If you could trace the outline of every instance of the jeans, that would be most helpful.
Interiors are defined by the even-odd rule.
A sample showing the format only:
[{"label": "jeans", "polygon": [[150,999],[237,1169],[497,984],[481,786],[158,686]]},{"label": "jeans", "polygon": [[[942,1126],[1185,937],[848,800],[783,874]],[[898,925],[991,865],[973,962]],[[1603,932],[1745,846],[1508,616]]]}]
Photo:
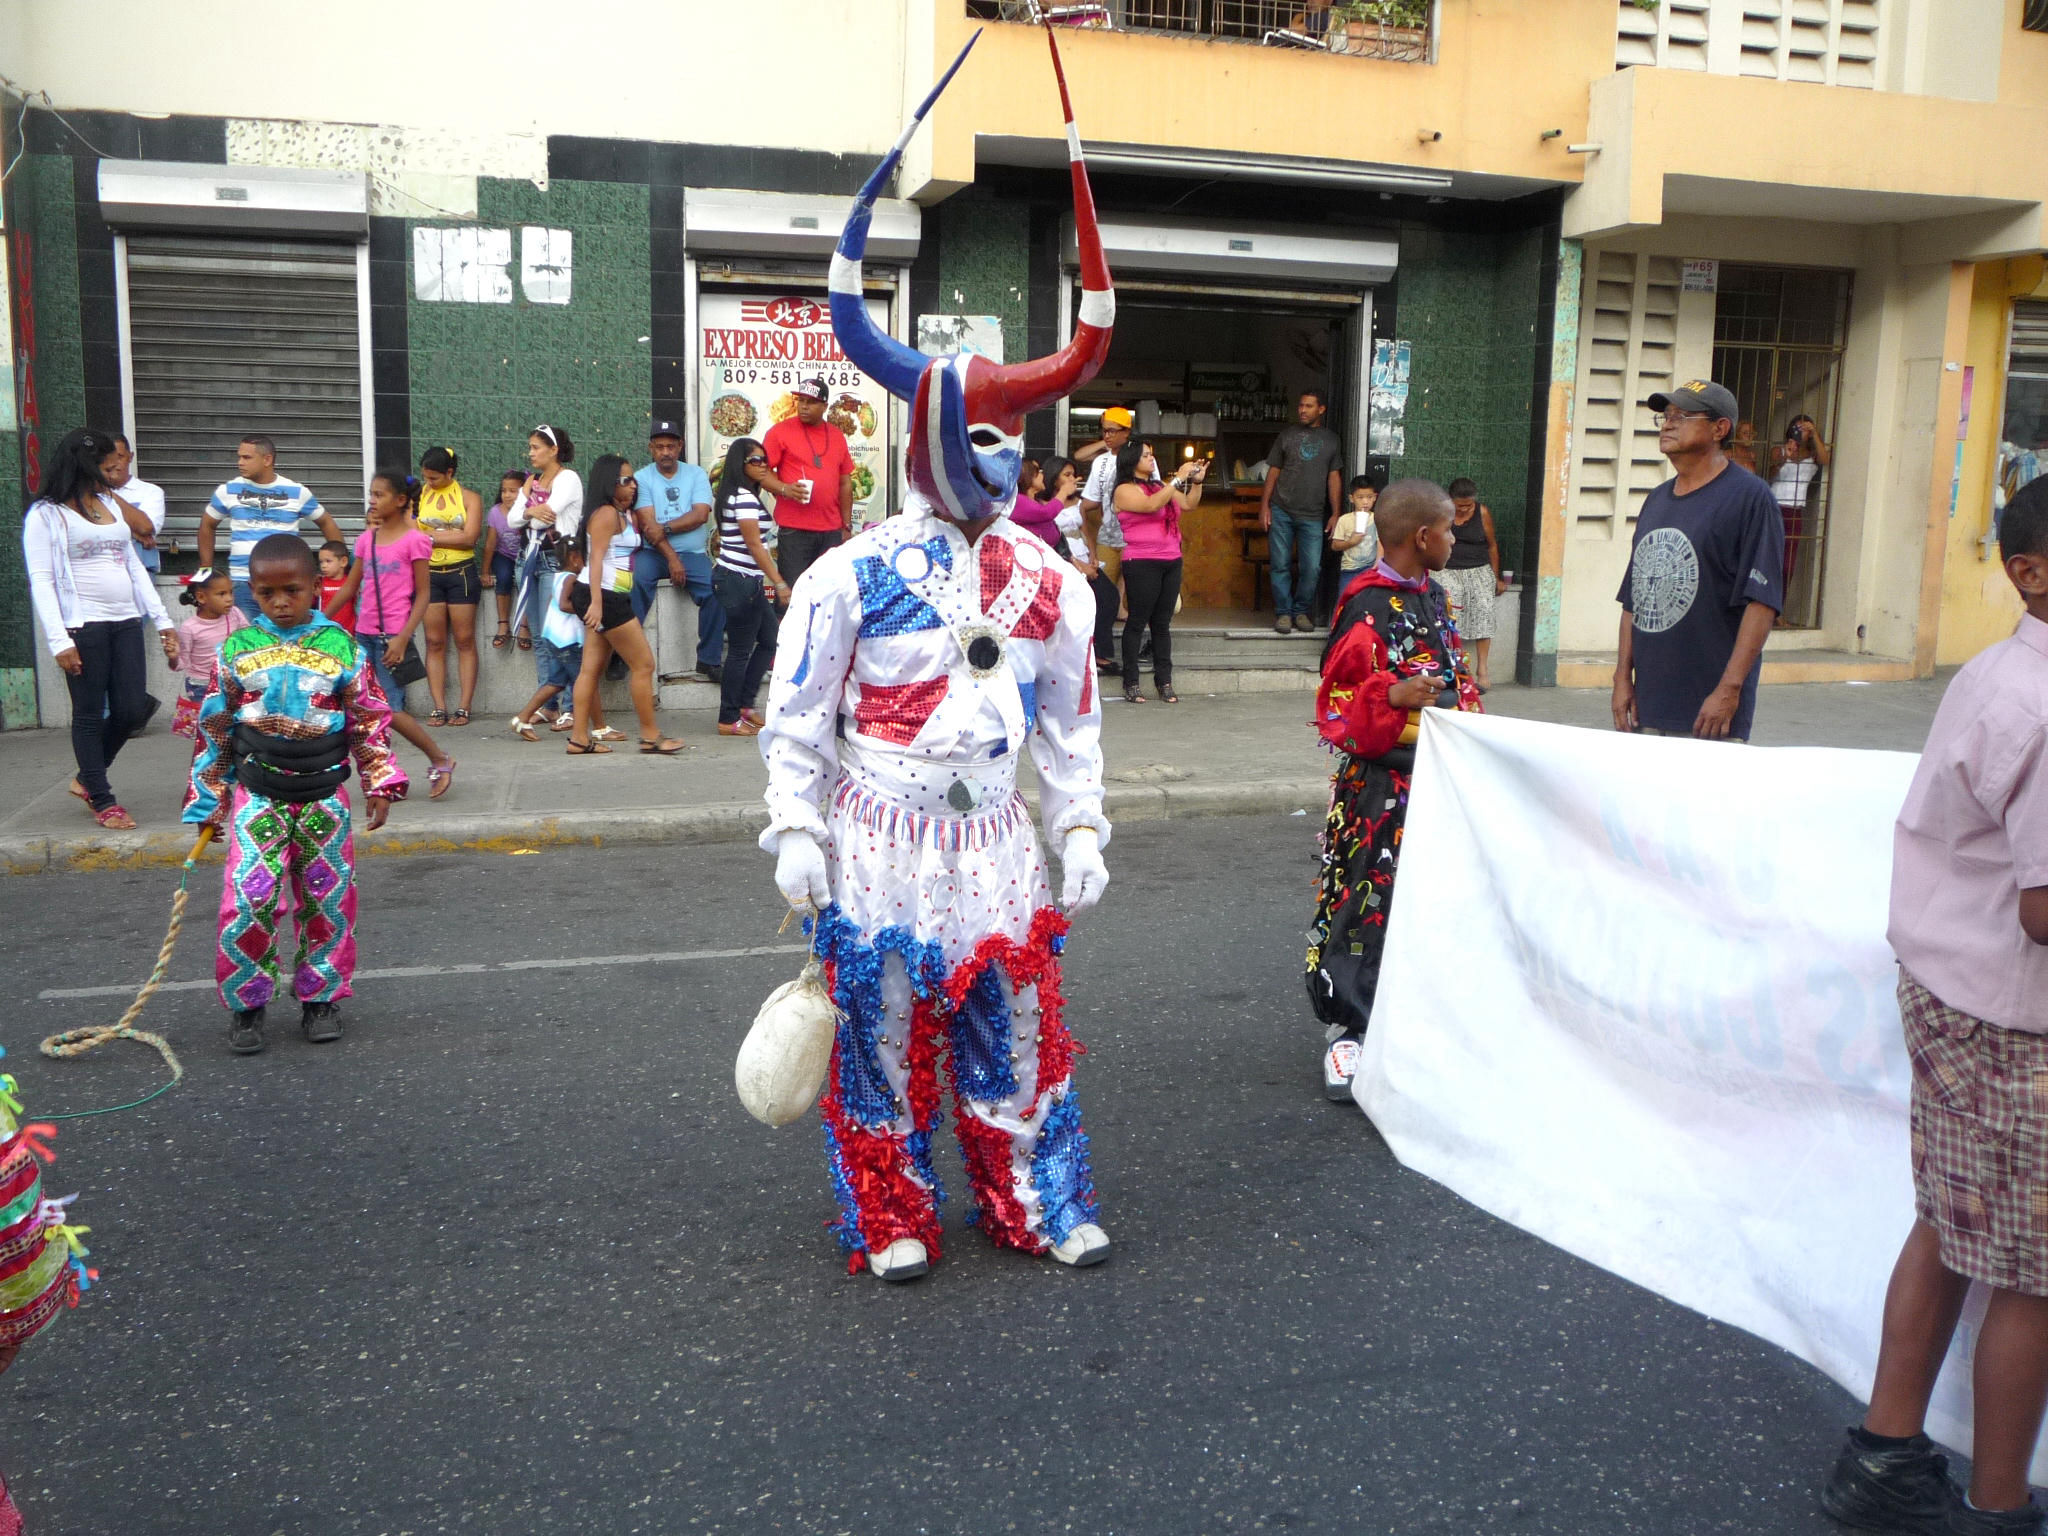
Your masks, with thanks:
[{"label": "jeans", "polygon": [[[685,591],[697,606],[698,639],[696,657],[699,669],[719,665],[724,649],[727,617],[714,587],[711,557],[699,551],[677,551],[686,575]],[[644,623],[654,601],[655,587],[667,572],[666,563],[657,551],[644,547],[634,550],[631,560],[633,579],[631,598],[635,618]]]},{"label": "jeans", "polygon": [[1135,687],[1139,681],[1142,637],[1149,626],[1153,644],[1153,672],[1155,684],[1162,687],[1171,683],[1172,667],[1170,627],[1180,592],[1183,564],[1179,557],[1171,560],[1125,559],[1122,567],[1128,614],[1122,638],[1122,676],[1125,687]]},{"label": "jeans", "polygon": [[838,529],[821,531],[783,528],[779,532],[779,543],[775,553],[775,563],[784,581],[793,586],[800,575],[826,551],[837,546],[842,540],[844,534]]},{"label": "jeans", "polygon": [[1096,601],[1095,652],[1098,659],[1114,657],[1115,629],[1121,598],[1119,587],[1114,579],[1099,570],[1088,582]]},{"label": "jeans", "polygon": [[752,707],[762,681],[774,662],[780,616],[768,596],[765,581],[717,566],[712,573],[712,587],[725,615],[729,654],[721,679],[720,724],[738,723],[743,709]]},{"label": "jeans", "polygon": [[554,602],[554,577],[562,570],[551,547],[536,541],[526,554],[522,567],[520,597],[516,604],[514,624],[527,626],[530,636],[539,637],[548,609]]},{"label": "jeans", "polygon": [[129,738],[145,727],[159,703],[147,692],[143,620],[91,622],[68,632],[82,664],[78,674],[65,673],[72,709],[71,736],[78,779],[96,813],[118,803],[108,779],[108,769]]},{"label": "jeans", "polygon": [[[1268,536],[1275,618],[1284,618],[1294,614],[1307,616],[1316,601],[1325,535],[1324,520],[1319,516],[1302,516],[1284,511],[1276,506],[1271,509],[1271,523]],[[1300,563],[1298,580],[1295,569],[1297,556]]]}]

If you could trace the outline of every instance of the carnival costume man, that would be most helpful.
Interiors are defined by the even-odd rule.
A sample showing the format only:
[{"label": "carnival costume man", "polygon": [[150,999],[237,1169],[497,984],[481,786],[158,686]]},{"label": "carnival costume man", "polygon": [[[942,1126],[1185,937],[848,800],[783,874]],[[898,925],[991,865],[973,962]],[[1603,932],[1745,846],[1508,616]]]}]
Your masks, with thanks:
[{"label": "carnival costume man", "polygon": [[[1107,883],[1092,593],[1071,567],[1007,517],[1017,490],[1024,419],[1086,383],[1107,357],[1114,303],[1056,44],[1052,56],[1066,118],[1084,294],[1075,339],[1053,357],[1006,366],[967,354],[932,359],[881,334],[863,305],[861,264],[873,203],[925,114],[967,57],[964,48],[857,197],[831,266],[830,305],[837,340],[849,359],[911,405],[905,509],[822,556],[797,582],[781,634],[761,746],[770,772],[763,849],[778,854],[776,883],[793,905],[816,911],[814,937],[840,1019],[822,1108],[831,1175],[842,1213],[834,1228],[854,1270],[910,1280],[939,1257],[941,1188],[931,1159],[941,1052],[948,1052],[959,1140],[981,1227],[996,1244],[1082,1266],[1108,1257],[1070,1067],[1078,1048],[1064,1024],[1060,958],[1070,916],[1095,904]],[[1046,865],[1015,778],[1027,742],[1037,774],[1045,836],[1063,851],[1062,906],[1052,904]]]}]

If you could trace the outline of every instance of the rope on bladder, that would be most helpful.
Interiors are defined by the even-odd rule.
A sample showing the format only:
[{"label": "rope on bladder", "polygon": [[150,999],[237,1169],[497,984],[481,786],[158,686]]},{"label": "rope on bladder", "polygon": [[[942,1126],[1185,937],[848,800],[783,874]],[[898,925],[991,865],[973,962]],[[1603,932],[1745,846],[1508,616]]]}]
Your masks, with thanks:
[{"label": "rope on bladder", "polygon": [[172,900],[169,926],[153,969],[128,1008],[114,1024],[90,1026],[54,1034],[40,1042],[41,1054],[54,1060],[81,1056],[117,1039],[134,1040],[157,1050],[173,1073],[170,1080],[139,1100],[101,1109],[37,1115],[39,1119],[56,1120],[116,1112],[145,1104],[178,1084],[183,1078],[183,1067],[163,1036],[133,1027],[163,983],[183,925],[191,872],[215,830],[209,825],[203,827],[184,862],[178,889]]}]

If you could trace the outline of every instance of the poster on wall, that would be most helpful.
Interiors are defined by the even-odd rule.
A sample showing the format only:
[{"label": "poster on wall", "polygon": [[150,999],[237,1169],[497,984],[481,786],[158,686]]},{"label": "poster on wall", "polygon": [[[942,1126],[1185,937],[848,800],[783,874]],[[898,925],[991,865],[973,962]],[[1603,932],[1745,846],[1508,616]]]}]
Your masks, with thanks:
[{"label": "poster on wall", "polygon": [[994,315],[921,314],[916,319],[916,343],[919,350],[931,356],[944,356],[957,353],[977,355],[998,363],[1004,362],[1002,318]]},{"label": "poster on wall", "polygon": [[[828,388],[827,419],[845,435],[853,461],[854,520],[856,528],[880,520],[891,508],[889,476],[889,397],[885,389],[854,366],[839,349],[823,298],[795,295],[764,296],[706,291],[699,300],[700,347],[696,398],[701,462],[715,480],[729,446],[740,437],[759,438],[797,412],[793,386],[802,378],[821,374]],[[868,308],[876,327],[888,332],[887,302],[870,298]]]},{"label": "poster on wall", "polygon": [[1369,452],[1376,455],[1399,456],[1405,452],[1405,412],[1409,391],[1411,356],[1411,343],[1405,340],[1382,339],[1375,342],[1371,369],[1368,405]]}]

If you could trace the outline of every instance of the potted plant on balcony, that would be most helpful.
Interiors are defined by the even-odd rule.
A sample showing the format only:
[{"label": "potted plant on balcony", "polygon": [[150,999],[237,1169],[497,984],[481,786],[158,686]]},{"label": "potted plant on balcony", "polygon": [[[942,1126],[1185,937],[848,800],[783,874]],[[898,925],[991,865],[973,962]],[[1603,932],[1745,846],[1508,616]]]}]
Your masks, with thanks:
[{"label": "potted plant on balcony", "polygon": [[1332,7],[1328,42],[1333,52],[1392,59],[1421,59],[1427,57],[1428,25],[1433,0],[1339,0]]}]

